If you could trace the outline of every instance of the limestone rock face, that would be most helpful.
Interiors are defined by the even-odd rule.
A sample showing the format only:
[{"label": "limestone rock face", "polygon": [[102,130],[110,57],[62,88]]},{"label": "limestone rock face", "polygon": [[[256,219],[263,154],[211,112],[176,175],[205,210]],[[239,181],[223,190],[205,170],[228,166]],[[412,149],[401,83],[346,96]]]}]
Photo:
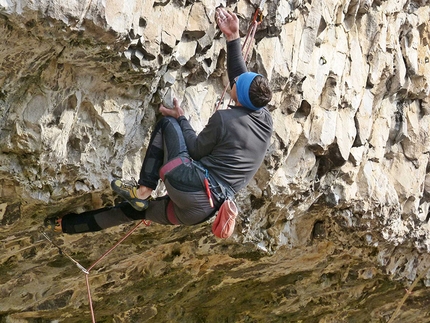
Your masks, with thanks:
[{"label": "limestone rock face", "polygon": [[[430,212],[430,6],[427,1],[324,0],[320,1],[267,0],[250,56],[249,69],[268,76],[275,96],[269,106],[276,126],[268,153],[254,180],[237,197],[241,215],[232,239],[218,240],[210,233],[210,222],[194,227],[142,226],[93,269],[89,277],[96,321],[119,322],[422,322],[428,320],[428,288],[430,284]],[[63,251],[62,256],[39,230],[45,216],[90,210],[116,203],[108,184],[114,178],[137,178],[161,101],[169,105],[176,95],[196,130],[201,130],[213,112],[227,82],[225,40],[214,23],[215,8],[221,4],[238,13],[243,37],[259,1],[131,1],[0,0],[0,243],[0,322],[90,322],[91,318],[84,273],[63,252],[87,268],[133,226],[124,226],[97,233],[69,236],[47,236]],[[415,289],[403,301],[406,289]]]}]

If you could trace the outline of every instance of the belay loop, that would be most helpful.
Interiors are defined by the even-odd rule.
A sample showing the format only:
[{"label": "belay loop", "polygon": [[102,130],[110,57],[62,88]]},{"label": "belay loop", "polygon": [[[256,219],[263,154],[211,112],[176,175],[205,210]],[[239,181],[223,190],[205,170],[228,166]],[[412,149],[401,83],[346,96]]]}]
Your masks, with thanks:
[{"label": "belay loop", "polygon": [[[266,0],[262,0],[259,5],[256,9],[250,24],[248,28],[247,34],[243,45],[242,46],[242,54],[246,65],[248,65],[248,57],[250,50],[252,47],[256,32],[258,27],[261,23],[263,19],[263,8]],[[218,110],[224,99],[226,93],[230,84],[227,84],[219,100],[217,100],[216,106],[216,110]]]}]

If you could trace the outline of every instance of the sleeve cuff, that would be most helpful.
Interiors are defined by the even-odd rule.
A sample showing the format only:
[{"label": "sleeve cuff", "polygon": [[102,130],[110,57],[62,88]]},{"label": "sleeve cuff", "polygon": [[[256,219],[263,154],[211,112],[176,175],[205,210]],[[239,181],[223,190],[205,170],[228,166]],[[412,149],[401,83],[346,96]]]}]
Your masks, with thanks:
[{"label": "sleeve cuff", "polygon": [[236,39],[235,39],[231,41],[227,41],[227,45],[228,47],[237,46],[239,45],[239,48],[241,44],[241,40],[242,39],[238,38]]}]

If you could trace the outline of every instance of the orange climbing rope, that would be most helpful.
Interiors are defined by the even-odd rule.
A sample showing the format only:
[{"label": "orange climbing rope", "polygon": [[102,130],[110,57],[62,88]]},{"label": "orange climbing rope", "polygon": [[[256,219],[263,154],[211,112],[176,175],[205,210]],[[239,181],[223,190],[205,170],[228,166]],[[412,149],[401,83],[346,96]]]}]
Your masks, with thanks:
[{"label": "orange climbing rope", "polygon": [[[247,34],[243,45],[242,46],[242,54],[246,65],[248,65],[248,57],[250,50],[252,47],[256,32],[258,27],[261,23],[263,18],[263,8],[266,0],[262,0],[260,4],[256,9],[250,24],[248,28]],[[216,110],[218,110],[224,99],[226,93],[230,85],[231,84],[227,84],[220,98],[217,102],[216,106]]]},{"label": "orange climbing rope", "polygon": [[127,238],[143,223],[148,226],[152,223],[146,220],[142,220],[135,226],[122,238],[114,245],[99,258],[87,269],[80,264],[79,262],[74,259],[68,254],[61,249],[57,244],[53,242],[45,232],[42,232],[43,236],[53,245],[59,250],[60,254],[64,254],[68,258],[85,274],[85,278],[89,303],[90,310],[92,322],[95,323],[95,315],[93,306],[92,302],[91,291],[90,287],[89,276],[91,269],[103,259],[110,253],[120,244]]}]

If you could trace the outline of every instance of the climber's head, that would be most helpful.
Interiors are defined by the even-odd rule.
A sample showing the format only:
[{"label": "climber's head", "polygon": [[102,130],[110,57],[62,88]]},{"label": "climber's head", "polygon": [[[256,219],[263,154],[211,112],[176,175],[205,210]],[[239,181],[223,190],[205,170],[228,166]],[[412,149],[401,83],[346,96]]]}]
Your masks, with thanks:
[{"label": "climber's head", "polygon": [[266,78],[260,74],[258,74],[251,72],[246,72],[235,78],[235,82],[233,86],[231,95],[233,99],[236,103],[245,107],[251,110],[256,111],[262,108],[267,105],[270,101],[272,97],[272,93],[267,78]]}]

